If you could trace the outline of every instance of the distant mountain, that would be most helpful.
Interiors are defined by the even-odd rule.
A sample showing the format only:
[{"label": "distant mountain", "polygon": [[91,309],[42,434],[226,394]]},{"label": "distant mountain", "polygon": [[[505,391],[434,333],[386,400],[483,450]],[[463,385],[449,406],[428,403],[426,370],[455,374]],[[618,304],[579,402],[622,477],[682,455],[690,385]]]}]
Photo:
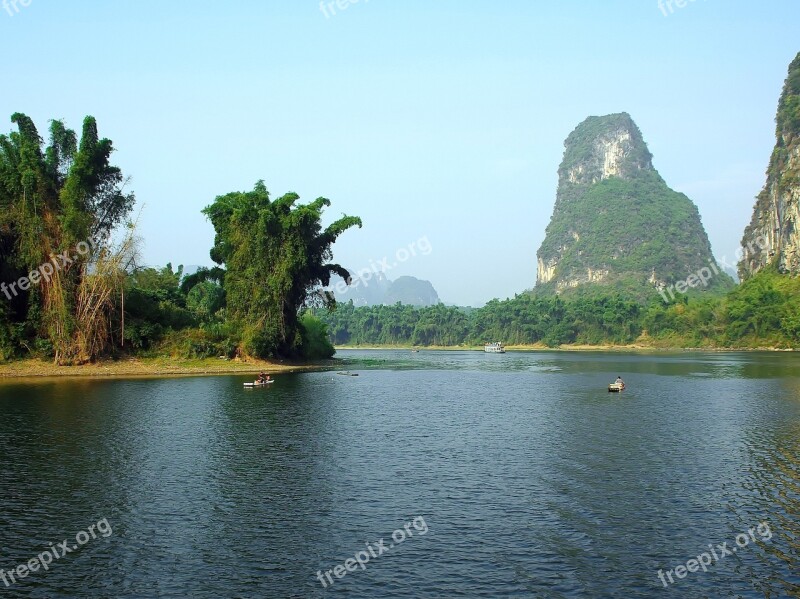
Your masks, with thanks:
[{"label": "distant mountain", "polygon": [[695,277],[690,280],[692,290],[722,291],[732,287],[733,281],[716,263],[697,208],[688,197],[669,188],[652,164],[652,157],[638,127],[627,113],[586,118],[567,138],[563,160],[559,169],[559,181],[554,211],[539,252],[536,291],[562,293],[585,287],[610,286],[643,298],[671,285],[683,289],[685,281],[701,271],[706,283],[698,286]]},{"label": "distant mountain", "polygon": [[403,276],[392,282],[386,292],[382,303],[390,305],[400,302],[400,303],[415,306],[428,306],[440,303],[439,297],[436,291],[430,282],[425,280],[421,280],[410,276]]},{"label": "distant mountain", "polygon": [[355,306],[369,306],[382,304],[385,293],[391,283],[383,273],[375,273],[371,278],[359,279],[353,271],[349,270],[352,277],[351,285],[345,285],[344,281],[338,276],[333,276],[329,289],[332,290],[337,301],[346,303],[352,300]]},{"label": "distant mountain", "polygon": [[375,273],[370,277],[359,278],[354,271],[350,271],[353,278],[349,286],[345,286],[344,281],[338,277],[333,278],[328,289],[333,291],[337,301],[345,303],[352,300],[355,306],[393,305],[398,302],[415,306],[428,306],[440,303],[437,292],[429,281],[423,280],[408,276],[399,277],[395,282],[390,280],[382,273]]},{"label": "distant mountain", "polygon": [[779,103],[776,121],[776,146],[772,154],[767,173],[766,185],[757,198],[751,222],[745,231],[742,241],[743,258],[739,265],[740,276],[744,281],[769,264],[775,264],[780,273],[800,274],[800,52],[789,67],[789,73]]}]

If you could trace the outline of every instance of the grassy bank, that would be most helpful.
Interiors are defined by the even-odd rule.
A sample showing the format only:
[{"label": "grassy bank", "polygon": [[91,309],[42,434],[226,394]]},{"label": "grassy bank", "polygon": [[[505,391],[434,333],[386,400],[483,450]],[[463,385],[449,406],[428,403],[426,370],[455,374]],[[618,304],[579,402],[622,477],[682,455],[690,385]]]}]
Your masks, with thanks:
[{"label": "grassy bank", "polygon": [[272,375],[293,372],[316,370],[330,367],[331,363],[295,363],[249,360],[245,362],[236,360],[221,360],[217,358],[199,359],[177,359],[160,357],[158,358],[130,358],[114,361],[110,360],[79,366],[58,366],[51,362],[34,359],[21,360],[0,364],[0,379],[32,377],[122,377],[190,375],[254,374],[263,370]]}]

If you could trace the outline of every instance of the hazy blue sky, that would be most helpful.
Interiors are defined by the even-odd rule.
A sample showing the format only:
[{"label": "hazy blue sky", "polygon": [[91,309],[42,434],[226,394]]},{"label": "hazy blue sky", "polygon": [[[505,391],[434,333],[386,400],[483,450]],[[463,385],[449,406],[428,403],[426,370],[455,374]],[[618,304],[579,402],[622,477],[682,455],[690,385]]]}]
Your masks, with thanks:
[{"label": "hazy blue sky", "polygon": [[446,303],[475,304],[530,288],[535,281],[536,253],[551,215],[564,139],[586,116],[628,111],[639,125],[665,180],[697,202],[716,255],[732,258],[752,210],[774,142],[774,114],[788,64],[800,49],[800,1],[695,0],[662,13],[656,0],[578,1],[350,0],[324,14],[317,0],[245,1],[158,1],[18,0],[18,10],[0,8],[0,50],[2,54],[1,132],[11,131],[10,115],[17,110],[31,115],[43,133],[50,118],[61,118],[78,130],[86,113],[97,117],[101,133],[116,143],[115,162],[130,176],[141,207],[140,231],[148,264],[207,264],[214,231],[199,211],[219,194],[251,188],[262,177],[275,197],[293,190],[309,201],[323,194],[332,200],[329,219],[345,213],[362,216],[365,228],[346,233],[335,246],[335,259],[353,270],[371,265],[426,236],[432,251],[412,257],[386,274],[391,278],[408,274],[431,280]]}]

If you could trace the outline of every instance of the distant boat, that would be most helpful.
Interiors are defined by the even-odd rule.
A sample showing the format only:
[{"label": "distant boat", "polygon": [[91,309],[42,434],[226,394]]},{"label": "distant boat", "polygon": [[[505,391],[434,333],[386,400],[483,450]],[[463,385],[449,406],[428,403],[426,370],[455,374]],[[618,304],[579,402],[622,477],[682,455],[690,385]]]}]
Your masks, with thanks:
[{"label": "distant boat", "polygon": [[613,384],[609,384],[608,389],[609,392],[615,392],[619,393],[625,389],[625,384],[623,383],[611,383]]},{"label": "distant boat", "polygon": [[416,349],[412,349],[411,352],[412,353],[419,353],[420,350]]},{"label": "distant boat", "polygon": [[486,343],[484,346],[484,351],[487,353],[506,353],[506,350],[501,342],[495,342],[491,343]]},{"label": "distant boat", "polygon": [[343,371],[345,372],[337,372],[338,375],[356,377],[360,375],[358,373],[354,373]]}]

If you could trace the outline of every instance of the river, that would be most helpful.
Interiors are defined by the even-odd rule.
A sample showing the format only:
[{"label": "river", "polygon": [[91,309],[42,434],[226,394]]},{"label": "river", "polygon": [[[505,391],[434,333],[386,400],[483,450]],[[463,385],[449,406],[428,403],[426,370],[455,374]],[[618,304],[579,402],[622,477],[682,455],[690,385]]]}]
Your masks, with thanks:
[{"label": "river", "polygon": [[[242,376],[99,380],[77,379],[11,381],[0,384],[0,592],[5,597],[532,597],[800,597],[800,361],[795,353],[684,353],[510,352],[501,356],[476,352],[341,351],[339,371],[279,375],[269,388],[244,390]],[[623,394],[609,394],[605,388],[620,374],[628,385]]]}]

